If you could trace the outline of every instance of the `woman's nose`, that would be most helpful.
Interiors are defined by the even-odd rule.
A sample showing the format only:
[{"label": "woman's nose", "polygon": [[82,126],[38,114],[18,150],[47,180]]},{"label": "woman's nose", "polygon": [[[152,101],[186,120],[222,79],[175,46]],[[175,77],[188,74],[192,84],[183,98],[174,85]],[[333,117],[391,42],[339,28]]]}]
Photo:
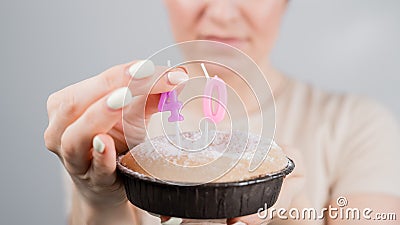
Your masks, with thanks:
[{"label": "woman's nose", "polygon": [[238,19],[240,15],[240,11],[236,0],[209,0],[205,9],[205,16],[209,17],[212,21],[220,25],[225,25],[234,22]]}]

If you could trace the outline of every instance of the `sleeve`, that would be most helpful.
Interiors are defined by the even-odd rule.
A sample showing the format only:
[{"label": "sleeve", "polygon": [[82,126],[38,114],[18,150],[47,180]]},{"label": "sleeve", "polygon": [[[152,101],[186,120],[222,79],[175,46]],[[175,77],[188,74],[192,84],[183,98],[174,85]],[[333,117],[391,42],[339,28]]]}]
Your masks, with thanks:
[{"label": "sleeve", "polygon": [[341,139],[337,153],[334,176],[331,185],[331,196],[343,196],[356,193],[382,193],[396,196],[400,196],[400,178],[399,174],[400,170],[400,133],[398,121],[387,109],[375,102],[361,98],[352,98],[347,106],[342,121],[342,130],[340,132]]}]

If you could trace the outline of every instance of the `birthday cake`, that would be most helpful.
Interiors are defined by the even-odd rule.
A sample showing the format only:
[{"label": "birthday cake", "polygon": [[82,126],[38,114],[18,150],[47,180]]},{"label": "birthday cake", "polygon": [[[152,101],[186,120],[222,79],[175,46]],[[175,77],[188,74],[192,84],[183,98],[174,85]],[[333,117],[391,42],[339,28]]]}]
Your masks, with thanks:
[{"label": "birthday cake", "polygon": [[133,148],[124,155],[118,157],[117,166],[119,175],[123,182],[128,200],[136,206],[144,210],[155,214],[181,218],[206,219],[232,218],[256,213],[260,207],[274,205],[278,198],[284,178],[293,171],[295,166],[292,160],[286,157],[282,150],[274,141],[243,131],[223,132],[210,129],[208,124],[217,124],[223,121],[227,110],[227,85],[217,76],[211,77],[206,70],[205,64],[201,63],[206,80],[203,97],[203,112],[206,123],[202,131],[181,132],[178,123],[184,119],[184,115],[180,114],[184,105],[178,98],[178,93],[176,89],[169,92],[161,93],[158,109],[159,113],[169,112],[168,122],[175,123],[170,125],[175,125],[175,135],[170,135],[171,131],[162,130],[168,134],[149,139]]},{"label": "birthday cake", "polygon": [[[263,140],[258,136],[243,132],[236,131],[231,133],[223,132],[214,132],[213,137],[205,147],[201,145],[202,141],[200,132],[186,132],[182,133],[182,146],[176,146],[172,140],[177,137],[171,136],[161,136],[153,138],[137,146],[132,149],[120,159],[120,162],[128,171],[163,180],[177,182],[204,182],[206,181],[218,183],[223,182],[232,182],[248,180],[275,173],[285,168],[288,164],[288,160],[280,147],[270,140]],[[254,169],[249,171],[252,160],[257,159],[261,163]],[[260,154],[261,151],[266,154]],[[255,154],[258,150],[259,154]]]}]

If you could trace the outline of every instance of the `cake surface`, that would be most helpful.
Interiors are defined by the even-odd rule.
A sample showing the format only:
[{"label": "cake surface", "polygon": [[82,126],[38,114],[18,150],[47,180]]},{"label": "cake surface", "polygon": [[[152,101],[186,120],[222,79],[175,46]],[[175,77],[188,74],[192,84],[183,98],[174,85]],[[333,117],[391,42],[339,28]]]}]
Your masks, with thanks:
[{"label": "cake surface", "polygon": [[[179,148],[174,145],[176,138],[175,136],[162,136],[156,137],[137,146],[132,149],[120,159],[121,164],[130,172],[134,172],[166,181],[185,183],[230,182],[247,180],[275,173],[285,168],[288,164],[288,160],[279,146],[269,140],[265,140],[256,135],[243,132],[235,131],[231,133],[219,132],[212,133],[208,143],[203,140],[200,132],[184,132],[182,135]],[[252,171],[249,170],[252,159],[258,157],[260,164]]]}]

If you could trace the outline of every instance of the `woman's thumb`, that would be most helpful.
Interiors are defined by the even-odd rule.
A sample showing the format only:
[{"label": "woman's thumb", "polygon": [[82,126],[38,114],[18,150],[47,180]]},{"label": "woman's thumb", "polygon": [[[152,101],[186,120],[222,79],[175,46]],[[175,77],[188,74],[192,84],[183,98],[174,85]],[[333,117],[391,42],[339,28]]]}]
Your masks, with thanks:
[{"label": "woman's thumb", "polygon": [[116,177],[116,155],[115,144],[113,138],[107,134],[97,134],[93,139],[93,147],[92,156],[93,156],[91,168],[91,177],[96,185],[110,185],[115,183]]}]

